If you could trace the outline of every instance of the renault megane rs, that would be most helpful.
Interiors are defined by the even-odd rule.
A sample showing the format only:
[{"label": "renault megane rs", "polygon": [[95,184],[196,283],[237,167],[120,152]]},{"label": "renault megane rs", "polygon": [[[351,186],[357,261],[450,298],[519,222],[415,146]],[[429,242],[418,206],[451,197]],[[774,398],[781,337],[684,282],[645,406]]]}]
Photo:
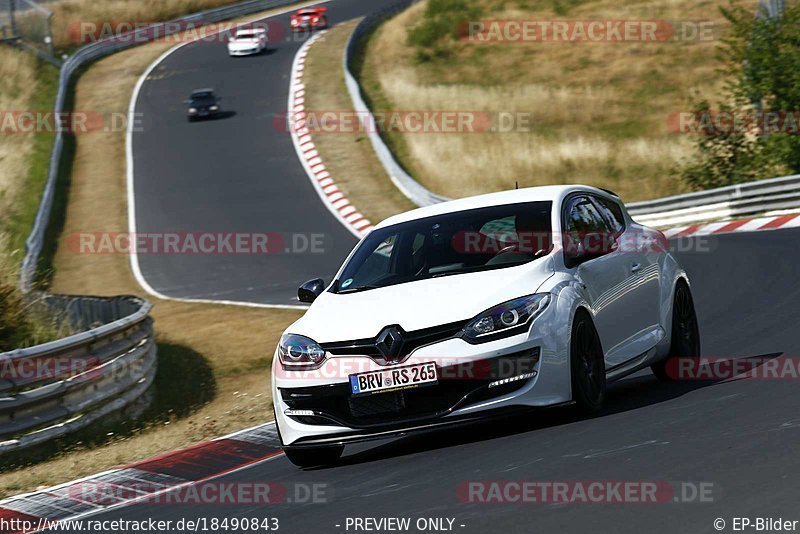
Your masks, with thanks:
[{"label": "renault megane rs", "polygon": [[669,358],[698,355],[701,346],[688,275],[668,250],[663,233],[635,223],[616,194],[586,186],[549,186],[502,192],[447,202],[397,215],[382,222],[356,246],[330,284],[314,279],[299,288],[299,300],[312,303],[306,314],[286,330],[274,354],[272,389],[277,427],[288,458],[300,467],[335,462],[346,444],[484,419],[513,409],[573,404],[586,413],[598,412],[604,404],[607,383],[649,366],[660,379],[669,379]]}]

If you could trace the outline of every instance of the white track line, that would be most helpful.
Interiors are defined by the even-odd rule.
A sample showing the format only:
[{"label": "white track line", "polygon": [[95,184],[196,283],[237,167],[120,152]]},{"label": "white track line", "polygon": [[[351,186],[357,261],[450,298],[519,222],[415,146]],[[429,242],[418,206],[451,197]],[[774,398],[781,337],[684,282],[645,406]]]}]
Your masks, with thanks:
[{"label": "white track line", "polygon": [[[128,230],[131,235],[136,235],[136,217],[134,187],[133,132],[136,105],[142,87],[147,79],[156,67],[172,54],[183,47],[198,41],[199,37],[180,43],[166,51],[153,62],[138,79],[133,91],[128,110],[128,127],[126,133],[126,158],[127,166],[126,171],[128,210]],[[137,251],[132,247],[130,258],[131,269],[135,278],[141,287],[149,294],[162,300],[180,302],[239,306],[255,308],[280,309],[297,309],[306,310],[308,306],[298,305],[264,304],[227,300],[202,299],[171,297],[157,291],[147,282],[140,268]],[[328,2],[331,0],[319,0],[303,4],[294,5],[283,10],[275,12],[267,16],[259,16],[237,23],[236,27],[258,21],[265,20],[309,6]],[[204,38],[230,29],[225,28],[218,31],[203,35]]]},{"label": "white track line", "polygon": [[324,204],[340,223],[359,239],[363,238],[372,228],[372,224],[350,204],[335,184],[321,159],[305,123],[306,114],[305,99],[306,91],[303,78],[308,50],[327,30],[315,34],[303,44],[296,54],[293,62],[290,80],[289,96],[287,103],[287,123],[297,156],[315,190]]}]

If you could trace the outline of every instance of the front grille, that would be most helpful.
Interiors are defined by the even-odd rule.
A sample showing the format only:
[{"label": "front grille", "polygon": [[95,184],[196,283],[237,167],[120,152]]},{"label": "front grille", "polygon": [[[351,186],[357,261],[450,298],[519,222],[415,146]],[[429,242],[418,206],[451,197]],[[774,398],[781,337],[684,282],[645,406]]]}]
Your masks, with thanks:
[{"label": "front grille", "polygon": [[[403,332],[403,347],[398,361],[402,361],[415,350],[421,347],[455,337],[466,325],[467,321],[456,322],[408,332]],[[363,355],[382,362],[384,357],[382,353],[377,346],[377,334],[374,338],[325,343],[321,344],[322,348],[333,355]]]},{"label": "front grille", "polygon": [[349,397],[348,402],[350,411],[354,418],[366,418],[375,415],[394,412],[399,412],[407,407],[406,400],[407,395],[402,392],[389,392],[382,394],[367,395],[359,397]]},{"label": "front grille", "polygon": [[499,379],[514,376],[521,368],[527,372],[539,366],[539,347],[472,364],[463,364],[441,368],[439,382],[434,385],[424,385],[414,389],[353,396],[348,383],[299,388],[280,388],[283,401],[293,410],[313,410],[316,416],[292,417],[305,424],[329,425],[333,423],[355,428],[384,426],[443,415],[467,403],[491,399],[513,392],[526,384],[528,380],[514,381],[499,387],[487,388],[490,383]]}]

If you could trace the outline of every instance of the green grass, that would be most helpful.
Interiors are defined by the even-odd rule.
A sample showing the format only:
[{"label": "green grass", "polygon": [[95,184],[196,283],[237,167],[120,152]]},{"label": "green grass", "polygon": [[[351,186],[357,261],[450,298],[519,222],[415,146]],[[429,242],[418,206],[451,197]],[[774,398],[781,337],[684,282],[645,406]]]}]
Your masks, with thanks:
[{"label": "green grass", "polygon": [[[6,218],[6,223],[0,231],[7,234],[8,255],[13,265],[19,265],[25,254],[25,241],[29,235],[34,223],[48,174],[50,156],[55,138],[53,133],[40,132],[35,134],[27,176],[21,178],[21,184],[16,203]],[[37,65],[38,89],[31,104],[30,109],[38,111],[45,111],[53,109],[58,88],[59,69],[41,60]]]}]

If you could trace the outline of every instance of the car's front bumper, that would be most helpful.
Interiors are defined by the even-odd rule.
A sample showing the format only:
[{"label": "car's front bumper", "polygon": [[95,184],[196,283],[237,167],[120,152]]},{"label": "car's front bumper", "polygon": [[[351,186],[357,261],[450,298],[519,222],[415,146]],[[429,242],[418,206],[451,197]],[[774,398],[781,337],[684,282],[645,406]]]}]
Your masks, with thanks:
[{"label": "car's front bumper", "polygon": [[244,56],[253,55],[259,53],[260,48],[256,46],[257,47],[239,48],[228,48],[229,56]]},{"label": "car's front bumper", "polygon": [[442,429],[453,429],[500,417],[507,417],[531,408],[523,406],[510,406],[510,407],[490,409],[478,412],[455,415],[450,417],[429,418],[410,423],[380,429],[358,430],[351,429],[346,431],[318,436],[311,436],[300,438],[284,448],[299,449],[307,449],[332,446],[346,445],[384,439],[394,439],[408,436],[414,434]]},{"label": "car's front bumper", "polygon": [[309,22],[303,22],[292,26],[292,30],[296,32],[299,31],[311,31],[319,29],[324,29],[326,25],[319,23],[313,24]]},{"label": "car's front bumper", "polygon": [[[474,346],[461,339],[450,339],[420,349],[398,366],[436,360],[442,378],[436,386],[423,386],[408,392],[407,397],[387,392],[355,397],[349,391],[349,374],[387,368],[365,357],[331,357],[320,370],[293,374],[282,372],[276,355],[273,365],[272,389],[276,420],[284,445],[306,447],[347,443],[407,434],[414,431],[453,425],[485,418],[499,409],[558,405],[570,401],[569,366],[564,357],[566,340],[528,333]],[[533,369],[510,365],[500,375],[484,373],[486,369],[498,369],[490,363],[528,357],[536,353],[536,363]],[[532,376],[489,387],[490,383],[520,375],[532,371]],[[457,369],[472,366],[473,374],[463,374]]]}]

